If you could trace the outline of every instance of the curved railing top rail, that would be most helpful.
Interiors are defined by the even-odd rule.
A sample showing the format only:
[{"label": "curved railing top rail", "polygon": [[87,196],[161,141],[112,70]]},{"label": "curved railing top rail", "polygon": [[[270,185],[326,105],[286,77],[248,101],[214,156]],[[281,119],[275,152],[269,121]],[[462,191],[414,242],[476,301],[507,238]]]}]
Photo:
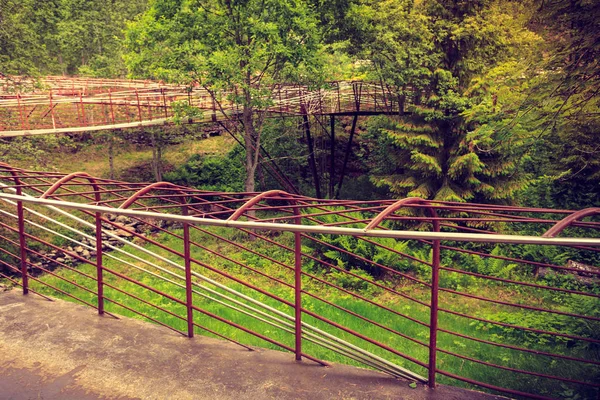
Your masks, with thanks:
[{"label": "curved railing top rail", "polygon": [[600,215],[600,208],[588,208],[575,212],[556,223],[556,224],[542,235],[544,237],[555,237],[559,234],[565,229],[570,226],[575,222],[589,216]]},{"label": "curved railing top rail", "polygon": [[[250,199],[236,210],[228,219],[230,221],[235,221],[239,219],[242,215],[248,211],[255,205],[261,201],[275,196],[279,196],[290,197],[290,202],[295,203],[294,199],[293,201],[294,196],[284,191],[280,190],[271,190],[266,192],[261,193],[255,196]],[[297,214],[300,212],[294,207],[294,213]]]},{"label": "curved railing top rail", "polygon": [[[178,192],[177,197],[190,204],[189,208],[200,215],[208,215],[220,218],[227,216],[230,222],[235,221],[261,201],[271,198],[288,199],[288,204],[260,207],[264,212],[289,213],[289,217],[278,215],[273,219],[263,214],[253,222],[257,225],[267,225],[273,221],[285,219],[294,219],[299,215],[325,227],[329,222],[320,221],[318,217],[322,215],[338,215],[341,219],[332,225],[363,224],[362,232],[376,232],[383,221],[391,219],[402,221],[428,221],[445,226],[451,226],[459,230],[484,234],[501,233],[483,229],[473,229],[471,223],[507,223],[538,224],[546,229],[551,226],[542,237],[547,238],[556,237],[566,226],[572,226],[600,230],[600,222],[588,221],[580,221],[585,217],[600,214],[600,208],[592,208],[579,211],[572,211],[565,217],[565,210],[558,210],[552,216],[549,209],[537,209],[495,205],[438,202],[416,198],[409,198],[396,201],[386,200],[365,202],[348,200],[321,200],[277,190],[260,193],[223,193],[192,190],[167,182],[159,182],[148,185],[136,184],[95,178],[84,172],[68,174],[47,173],[16,168],[0,162],[0,172],[4,171],[7,175],[0,178],[12,182],[17,189],[45,198],[53,197],[57,190],[74,179],[87,179],[93,188],[93,192],[70,191],[57,197],[81,195],[82,202],[90,202],[89,194],[93,194],[96,204],[112,204],[121,209],[125,209],[146,196],[151,191],[157,189],[172,190]],[[401,207],[423,208],[431,214],[427,217],[393,215]],[[354,212],[362,210],[376,214],[371,218],[358,220],[350,215]],[[148,204],[146,210],[165,209],[166,205]],[[203,204],[204,211],[200,210],[196,204]],[[238,207],[230,207],[235,203],[239,203]],[[207,213],[207,207],[214,208]],[[443,216],[438,216],[440,211],[444,212]],[[557,223],[557,215],[562,220]],[[224,209],[223,204],[227,204],[227,210]]]},{"label": "curved railing top rail", "polygon": [[48,198],[58,190],[64,184],[68,182],[77,178],[83,178],[87,179],[94,190],[95,199],[97,203],[101,201],[101,191],[100,187],[97,183],[96,179],[87,173],[83,172],[74,172],[63,177],[58,180],[41,195],[40,198]]},{"label": "curved railing top rail", "polygon": [[161,188],[166,189],[171,189],[177,191],[182,191],[182,204],[185,203],[185,193],[181,187],[172,183],[163,181],[161,182],[156,182],[144,187],[136,192],[124,201],[118,208],[121,209],[126,209],[135,202],[143,196],[155,189]]}]

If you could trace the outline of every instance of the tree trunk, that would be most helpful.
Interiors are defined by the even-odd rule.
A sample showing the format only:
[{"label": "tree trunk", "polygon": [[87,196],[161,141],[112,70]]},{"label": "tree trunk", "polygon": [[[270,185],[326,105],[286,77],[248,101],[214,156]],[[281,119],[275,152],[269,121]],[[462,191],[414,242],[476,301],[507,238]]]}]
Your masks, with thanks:
[{"label": "tree trunk", "polygon": [[[255,174],[258,163],[258,157],[260,149],[260,141],[253,123],[253,108],[247,104],[250,104],[250,95],[248,91],[246,94],[247,103],[244,105],[242,119],[244,126],[244,138],[246,153],[246,163],[245,167],[246,171],[245,192],[255,192]],[[249,210],[246,214],[249,219],[254,219],[256,212],[253,210]],[[254,236],[250,235],[248,239],[252,241],[256,240]]]},{"label": "tree trunk", "polygon": [[115,179],[114,162],[114,138],[113,134],[109,134],[109,147],[108,151],[109,155],[110,178],[114,180]]},{"label": "tree trunk", "polygon": [[163,148],[162,147],[162,143],[157,144],[157,151],[156,149],[157,154],[156,167],[157,174],[156,178],[158,182],[162,181],[162,162],[161,164],[162,156],[162,152]]},{"label": "tree trunk", "polygon": [[157,142],[156,137],[154,132],[152,132],[150,138],[151,136],[152,156],[152,163],[154,178],[156,182],[160,182],[162,179],[160,168],[161,149]]},{"label": "tree trunk", "polygon": [[258,143],[256,143],[256,134],[253,123],[252,115],[253,111],[251,107],[244,106],[242,118],[244,126],[244,140],[246,152],[246,162],[245,166],[246,172],[245,190],[248,192],[255,192],[255,185],[256,157],[256,153],[258,150]]}]

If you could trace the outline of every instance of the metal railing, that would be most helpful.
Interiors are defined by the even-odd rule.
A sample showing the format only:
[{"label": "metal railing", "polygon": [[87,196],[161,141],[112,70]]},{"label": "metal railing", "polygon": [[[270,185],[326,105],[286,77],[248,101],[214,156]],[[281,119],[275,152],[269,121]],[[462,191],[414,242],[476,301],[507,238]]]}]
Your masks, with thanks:
[{"label": "metal railing", "polygon": [[[199,329],[252,350],[243,334],[326,366],[333,353],[396,377],[426,382],[434,388],[438,377],[526,398],[555,398],[567,390],[593,399],[600,387],[600,340],[595,329],[600,327],[598,268],[556,264],[533,257],[539,249],[557,249],[593,259],[600,249],[599,222],[581,220],[600,213],[600,208],[581,211],[518,208],[506,206],[427,201],[419,199],[367,202],[313,199],[276,190],[259,194],[206,192],[165,183],[135,184],[95,178],[81,172],[68,175],[27,171],[0,164],[0,264],[15,273],[0,275],[45,298],[54,291],[115,317],[119,308],[191,337]],[[518,273],[500,274],[461,265],[468,257]],[[564,300],[590,305],[576,310],[562,305]],[[557,280],[569,278],[570,286],[540,278],[541,272]],[[83,248],[95,256],[86,257],[68,245]],[[527,323],[532,318],[547,318],[548,324]],[[477,282],[473,290],[454,281]],[[562,230],[582,237],[558,237]],[[129,225],[118,222],[117,217],[128,218]],[[531,235],[499,233],[524,231]],[[62,275],[56,265],[73,275]],[[61,284],[49,284],[48,275]],[[176,224],[168,229],[160,221]],[[513,322],[511,315],[525,316]],[[145,226],[145,233],[133,225]]]},{"label": "metal railing", "polygon": [[[240,106],[231,101],[232,93],[226,92],[214,94],[201,87],[187,87],[180,85],[170,85],[158,82],[118,80],[110,79],[104,80],[96,79],[47,77],[45,89],[30,93],[15,93],[3,90],[5,86],[0,78],[0,137],[9,137],[55,133],[72,133],[167,124],[175,116],[175,105],[184,103],[197,109],[201,115],[195,116],[192,122],[226,122],[241,114]],[[326,83],[322,88],[314,89],[305,86],[281,84],[273,87],[271,92],[265,99],[270,105],[258,111],[272,116],[317,115],[343,115],[402,114],[407,111],[408,101],[383,84],[358,81],[341,81]]]}]

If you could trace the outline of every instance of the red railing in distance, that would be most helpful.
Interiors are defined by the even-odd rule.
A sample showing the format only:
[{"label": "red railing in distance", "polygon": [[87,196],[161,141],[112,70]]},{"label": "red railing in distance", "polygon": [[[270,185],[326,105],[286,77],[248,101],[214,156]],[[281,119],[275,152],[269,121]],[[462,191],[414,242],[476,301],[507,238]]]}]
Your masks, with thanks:
[{"label": "red railing in distance", "polygon": [[[212,93],[200,86],[189,87],[150,81],[103,79],[49,76],[42,80],[40,89],[23,91],[0,78],[0,137],[5,137],[51,133],[101,130],[163,124],[170,122],[178,105],[184,104],[198,109],[198,114],[192,118],[192,122],[225,122],[241,113],[239,106],[231,101],[229,92],[218,93],[216,101]],[[381,84],[358,81],[329,82],[318,89],[290,84],[275,85],[268,97],[269,106],[259,111],[271,116],[322,115],[373,115],[378,114],[399,115],[409,111],[409,105],[404,96],[400,96]],[[33,85],[26,85],[30,90]]]},{"label": "red railing in distance", "polygon": [[439,382],[529,398],[597,398],[600,387],[600,233],[599,210],[552,210],[494,205],[430,201],[414,198],[392,201],[321,200],[284,192],[246,193],[207,192],[163,182],[150,185],[95,178],[82,173],[65,174],[30,171],[0,163],[0,273],[3,278],[36,295],[76,300],[112,317],[123,315],[146,319],[189,337],[199,333],[219,337],[250,350],[257,345],[291,351],[298,358],[325,365],[330,361],[362,365],[399,378],[425,382],[433,388]]}]

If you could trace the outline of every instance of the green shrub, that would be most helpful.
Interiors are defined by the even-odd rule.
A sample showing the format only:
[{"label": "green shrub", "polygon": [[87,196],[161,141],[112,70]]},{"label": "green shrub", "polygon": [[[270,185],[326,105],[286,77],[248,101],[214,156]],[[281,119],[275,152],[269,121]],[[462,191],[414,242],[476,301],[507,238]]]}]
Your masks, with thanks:
[{"label": "green shrub", "polygon": [[164,180],[177,184],[194,187],[205,190],[217,191],[240,192],[244,190],[245,171],[243,163],[243,149],[237,145],[233,150],[228,153],[225,157],[217,156],[209,156],[195,155],[189,158],[185,164],[173,171],[164,175]]}]

